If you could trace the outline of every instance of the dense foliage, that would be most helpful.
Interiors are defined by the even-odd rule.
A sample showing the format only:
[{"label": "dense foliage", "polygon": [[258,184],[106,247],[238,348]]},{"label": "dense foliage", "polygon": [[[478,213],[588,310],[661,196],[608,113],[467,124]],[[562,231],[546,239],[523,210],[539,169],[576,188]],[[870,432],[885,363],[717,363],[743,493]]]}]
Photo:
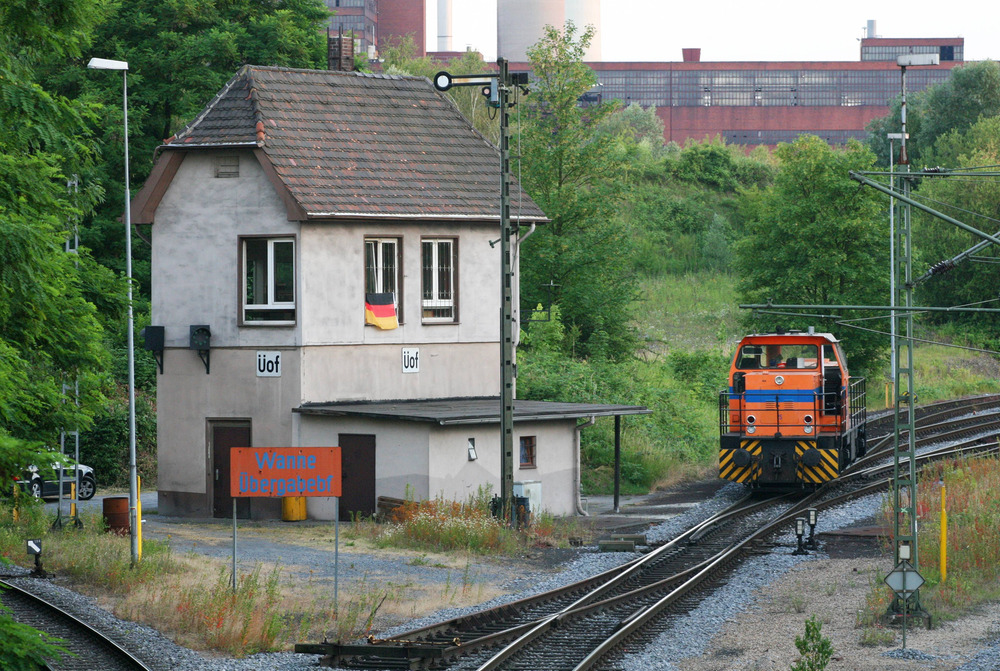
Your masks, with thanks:
[{"label": "dense foliage", "polygon": [[[936,156],[935,145],[938,139],[952,131],[962,133],[983,117],[994,117],[1000,114],[1000,63],[990,60],[964,64],[953,69],[947,81],[919,92],[907,94],[907,152],[913,169],[940,164],[945,157]],[[901,132],[901,96],[892,101],[889,115],[873,120],[868,127],[870,145],[877,155],[877,166],[889,166],[889,142],[887,134]],[[894,143],[897,155],[893,160],[898,160],[899,140]]]},{"label": "dense foliage", "polygon": [[617,110],[616,101],[581,105],[578,100],[598,83],[595,73],[581,61],[594,33],[591,26],[578,36],[572,21],[561,30],[548,26],[542,39],[527,51],[533,74],[531,94],[520,103],[525,106],[517,132],[521,148],[521,183],[551,220],[525,241],[521,253],[521,304],[530,307],[550,299],[546,285],[554,284],[553,299],[560,307],[567,330],[567,352],[580,356],[608,356],[619,359],[630,354],[636,343],[628,309],[638,290],[633,270],[631,224],[616,214],[625,197],[624,179],[625,161],[616,148],[617,136],[597,132],[602,122]]},{"label": "dense foliage", "polygon": [[[816,136],[802,136],[793,143],[779,145],[775,152],[779,167],[773,185],[746,195],[743,204],[747,219],[746,234],[737,245],[734,265],[738,274],[738,288],[744,304],[792,304],[812,306],[851,305],[887,305],[889,284],[885,261],[888,257],[888,223],[883,214],[881,198],[873,189],[861,190],[848,172],[871,169],[876,156],[860,143],[852,142],[842,149],[832,148]],[[828,323],[817,326],[832,331],[844,341],[853,374],[871,372],[887,355],[887,341],[882,335],[864,330],[851,330]],[[764,311],[747,316],[746,323],[751,332],[773,332],[777,327],[806,329],[813,317],[773,315]],[[839,311],[851,319],[875,316],[855,311]],[[828,314],[836,311],[817,309],[808,311]]]},{"label": "dense foliage", "polygon": [[[915,200],[988,234],[996,234],[1000,215],[997,178],[989,174],[1000,164],[1000,64],[994,61],[983,61],[956,67],[947,82],[908,96],[907,109],[908,152],[912,171],[920,170],[925,166],[941,167],[941,176],[913,181],[911,195]],[[988,259],[995,254],[988,245],[974,255],[959,262],[948,272],[925,279],[925,274],[932,266],[953,259],[981,242],[981,238],[929,214],[913,209],[912,243],[914,251],[914,276],[922,279],[915,291],[916,304],[944,306],[998,307],[986,288],[997,285],[1000,269]],[[920,316],[923,321],[955,324],[963,342],[1000,351],[1000,332],[997,328],[995,315],[984,313],[940,313]],[[887,133],[900,131],[900,102],[897,98],[889,115],[871,122],[869,145],[878,153],[877,166],[889,163]],[[951,171],[964,174],[950,175]]]}]

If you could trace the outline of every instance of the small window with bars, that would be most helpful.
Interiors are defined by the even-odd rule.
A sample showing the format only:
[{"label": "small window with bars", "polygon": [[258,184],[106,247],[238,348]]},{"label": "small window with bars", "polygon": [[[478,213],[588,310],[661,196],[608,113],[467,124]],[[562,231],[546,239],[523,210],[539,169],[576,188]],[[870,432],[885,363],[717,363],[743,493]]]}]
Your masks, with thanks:
[{"label": "small window with bars", "polygon": [[435,239],[422,239],[422,319],[424,323],[453,323],[457,320],[456,297],[456,251],[457,241],[453,239]]}]

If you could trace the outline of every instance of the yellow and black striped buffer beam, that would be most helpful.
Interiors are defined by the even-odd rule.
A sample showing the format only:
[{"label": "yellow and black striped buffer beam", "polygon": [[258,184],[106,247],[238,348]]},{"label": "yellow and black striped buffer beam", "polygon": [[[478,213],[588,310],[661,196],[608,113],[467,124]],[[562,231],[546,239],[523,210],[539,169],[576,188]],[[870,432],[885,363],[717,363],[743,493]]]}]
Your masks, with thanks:
[{"label": "yellow and black striped buffer beam", "polygon": [[[756,481],[760,474],[760,462],[762,451],[762,447],[759,440],[741,440],[741,449],[721,449],[719,459],[719,470],[720,478],[741,483],[747,483]],[[750,458],[746,459],[745,455],[737,454],[742,452],[748,453]],[[744,460],[748,463],[737,465]]]},{"label": "yellow and black striped buffer beam", "polygon": [[[834,449],[817,449],[815,441],[797,441],[795,447],[797,462],[796,476],[798,480],[811,484],[820,484],[835,479],[839,474],[839,464],[838,451]],[[816,465],[807,465],[807,462],[812,462]]]}]

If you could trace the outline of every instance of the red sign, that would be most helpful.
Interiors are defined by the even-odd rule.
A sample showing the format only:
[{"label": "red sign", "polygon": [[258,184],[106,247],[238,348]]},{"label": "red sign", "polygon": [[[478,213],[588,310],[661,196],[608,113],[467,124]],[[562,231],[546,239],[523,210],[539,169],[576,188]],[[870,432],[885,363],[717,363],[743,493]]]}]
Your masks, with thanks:
[{"label": "red sign", "polygon": [[321,497],[341,496],[341,447],[272,447],[250,448],[236,447],[231,449],[230,457],[231,465],[231,497],[275,497],[298,496]]}]

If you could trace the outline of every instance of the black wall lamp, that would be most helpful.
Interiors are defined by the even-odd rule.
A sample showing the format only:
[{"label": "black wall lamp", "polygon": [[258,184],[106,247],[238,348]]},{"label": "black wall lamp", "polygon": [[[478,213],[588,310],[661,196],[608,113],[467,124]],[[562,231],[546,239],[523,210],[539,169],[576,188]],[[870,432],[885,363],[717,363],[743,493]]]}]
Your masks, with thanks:
[{"label": "black wall lamp", "polygon": [[210,374],[210,347],[211,331],[209,325],[190,325],[190,341],[189,348],[198,352],[199,357],[204,363],[206,370],[206,374]]},{"label": "black wall lamp", "polygon": [[140,333],[144,340],[144,349],[151,351],[157,364],[160,374],[163,373],[164,332],[164,327],[151,325],[143,328]]}]

